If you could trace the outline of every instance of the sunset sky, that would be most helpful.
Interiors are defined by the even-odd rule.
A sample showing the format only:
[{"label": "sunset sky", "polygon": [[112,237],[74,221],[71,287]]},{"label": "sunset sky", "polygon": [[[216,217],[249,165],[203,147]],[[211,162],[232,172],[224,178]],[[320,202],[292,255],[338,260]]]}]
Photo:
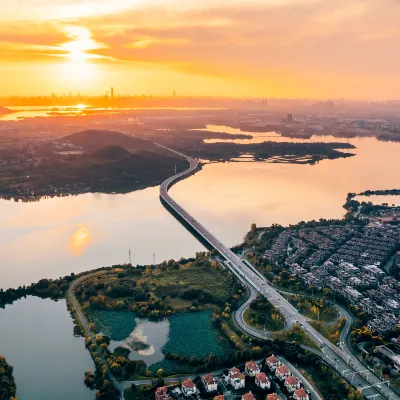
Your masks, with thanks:
[{"label": "sunset sky", "polygon": [[170,95],[174,90],[181,95],[210,95],[257,96],[389,99],[400,98],[400,0],[108,0],[1,0],[0,27],[0,96],[17,95],[45,95],[54,92],[60,95],[72,91],[91,95],[104,93],[112,85],[120,94],[139,94]]}]

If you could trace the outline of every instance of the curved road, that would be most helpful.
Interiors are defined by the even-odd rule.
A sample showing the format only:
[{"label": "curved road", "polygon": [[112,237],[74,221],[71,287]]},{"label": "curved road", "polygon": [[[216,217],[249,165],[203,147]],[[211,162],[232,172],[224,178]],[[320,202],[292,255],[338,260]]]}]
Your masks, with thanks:
[{"label": "curved road", "polygon": [[74,294],[74,290],[76,286],[84,280],[97,274],[104,274],[104,270],[100,272],[83,276],[78,278],[72,282],[68,290],[68,297],[75,308],[79,319],[92,341],[96,346],[100,357],[105,365],[106,365],[107,371],[109,377],[111,382],[119,389],[121,389],[121,385],[115,378],[111,371],[105,358],[99,346],[96,342],[93,334],[89,328],[88,324],[81,310],[80,304],[78,302]]},{"label": "curved road", "polygon": [[[309,336],[321,349],[323,359],[332,366],[343,376],[352,383],[354,387],[359,388],[366,398],[400,400],[400,397],[369,371],[351,354],[348,354],[332,344],[309,324],[306,318],[297,311],[279,292],[269,285],[268,281],[252,267],[248,261],[242,260],[194,218],[167,193],[172,185],[185,176],[193,173],[199,166],[198,160],[156,143],[160,147],[170,151],[186,159],[189,163],[188,169],[169,178],[160,185],[160,198],[193,229],[213,248],[218,251],[225,261],[224,263],[239,280],[253,292],[258,293],[266,297],[271,304],[278,308],[285,317],[288,324],[299,324]],[[249,332],[249,327],[244,323],[243,329]],[[243,322],[239,316],[238,322],[241,326]]]}]

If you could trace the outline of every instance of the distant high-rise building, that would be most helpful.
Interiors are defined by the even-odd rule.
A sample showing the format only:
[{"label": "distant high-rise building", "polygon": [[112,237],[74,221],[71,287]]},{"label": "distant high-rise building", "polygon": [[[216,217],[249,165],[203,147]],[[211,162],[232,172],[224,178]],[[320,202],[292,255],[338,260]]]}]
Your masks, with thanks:
[{"label": "distant high-rise building", "polygon": [[111,87],[111,98],[114,98],[114,89],[115,88]]},{"label": "distant high-rise building", "polygon": [[173,91],[173,97],[176,97],[176,91]]},{"label": "distant high-rise building", "polygon": [[289,123],[293,122],[293,114],[287,114],[287,119],[286,117],[287,123]]}]

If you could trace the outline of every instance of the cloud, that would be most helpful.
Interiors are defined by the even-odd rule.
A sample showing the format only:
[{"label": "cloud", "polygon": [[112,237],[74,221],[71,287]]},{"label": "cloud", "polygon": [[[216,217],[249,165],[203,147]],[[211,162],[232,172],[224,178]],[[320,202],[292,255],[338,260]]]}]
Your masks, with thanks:
[{"label": "cloud", "polygon": [[[0,24],[0,56],[21,59],[23,53],[29,58],[34,58],[75,54],[76,58],[89,57],[95,61],[115,65],[132,65],[173,70],[201,76],[256,82],[268,88],[282,82],[295,88],[319,90],[324,87],[331,89],[327,82],[342,82],[343,91],[352,78],[368,77],[371,84],[396,76],[400,67],[400,56],[396,51],[399,33],[400,5],[396,0],[279,0],[173,0],[166,1],[156,0],[54,0],[50,6],[47,0],[24,0],[24,8],[19,0],[5,0],[8,7],[9,20]],[[28,5],[32,17],[44,11],[42,20],[21,22],[12,20],[11,16],[28,17]],[[60,16],[60,10],[75,10]],[[79,30],[79,34],[74,39],[72,29]]]}]

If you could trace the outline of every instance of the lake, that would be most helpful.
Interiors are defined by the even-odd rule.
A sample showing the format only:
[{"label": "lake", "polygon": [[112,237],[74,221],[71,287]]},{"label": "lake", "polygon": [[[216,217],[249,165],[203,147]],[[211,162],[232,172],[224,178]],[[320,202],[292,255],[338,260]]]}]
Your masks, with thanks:
[{"label": "lake", "polygon": [[[133,264],[152,264],[154,255],[156,263],[167,259],[193,256],[195,252],[204,250],[203,246],[193,237],[164,209],[159,200],[158,186],[126,194],[85,194],[77,196],[44,199],[39,202],[26,203],[0,200],[0,253],[2,261],[0,268],[0,287],[6,288],[34,282],[44,277],[53,278],[102,266],[129,262],[129,249]],[[358,138],[347,140],[357,147],[354,157],[323,161],[315,165],[277,164],[264,162],[222,163],[206,164],[200,172],[172,187],[170,194],[228,246],[239,244],[253,222],[260,226],[278,223],[285,225],[305,220],[324,218],[341,218],[345,213],[343,207],[347,193],[368,190],[400,188],[400,148],[400,143],[380,142],[373,138]],[[341,141],[333,137],[320,136],[309,139],[315,141]],[[233,132],[237,131],[226,127],[208,127],[213,130]],[[280,136],[273,134],[268,140],[283,140]]]},{"label": "lake", "polygon": [[73,336],[73,322],[67,310],[65,300],[57,302],[31,297],[16,302],[4,310],[0,309],[0,352],[14,368],[14,375],[17,386],[17,397],[22,400],[66,400],[70,399],[87,400],[94,398],[94,393],[84,386],[84,373],[88,370],[94,370],[94,364],[84,344],[84,338]]}]

